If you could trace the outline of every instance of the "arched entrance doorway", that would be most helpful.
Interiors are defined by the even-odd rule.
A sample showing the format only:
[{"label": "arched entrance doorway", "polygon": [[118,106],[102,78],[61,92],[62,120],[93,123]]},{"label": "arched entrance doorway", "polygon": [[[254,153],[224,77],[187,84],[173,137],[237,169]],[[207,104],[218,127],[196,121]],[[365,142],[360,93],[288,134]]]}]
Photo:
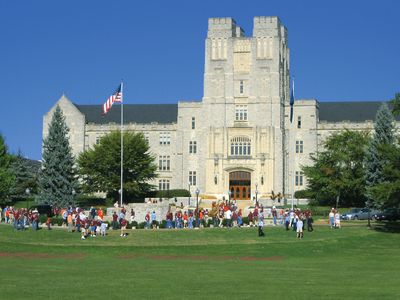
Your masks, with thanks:
[{"label": "arched entrance doorway", "polygon": [[229,189],[231,193],[231,200],[250,200],[251,194],[251,174],[250,172],[242,171],[234,171],[229,174]]}]

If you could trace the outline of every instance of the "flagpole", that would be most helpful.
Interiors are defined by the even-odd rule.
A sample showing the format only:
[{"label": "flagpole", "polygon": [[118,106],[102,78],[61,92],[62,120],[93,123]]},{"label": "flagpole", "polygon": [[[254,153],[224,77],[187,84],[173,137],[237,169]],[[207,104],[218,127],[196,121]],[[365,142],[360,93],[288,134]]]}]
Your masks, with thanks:
[{"label": "flagpole", "polygon": [[121,169],[120,171],[121,175],[120,182],[120,207],[122,207],[123,201],[123,101],[123,82],[121,82],[121,126],[120,130],[121,134]]}]

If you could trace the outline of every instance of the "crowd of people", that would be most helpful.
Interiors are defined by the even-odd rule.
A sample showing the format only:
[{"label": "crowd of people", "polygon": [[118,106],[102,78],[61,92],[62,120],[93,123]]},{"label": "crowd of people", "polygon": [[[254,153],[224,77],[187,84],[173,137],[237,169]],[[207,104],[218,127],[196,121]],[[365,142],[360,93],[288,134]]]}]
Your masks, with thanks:
[{"label": "crowd of people", "polygon": [[[201,208],[184,210],[183,208],[179,208],[174,211],[169,210],[165,217],[166,224],[165,228],[186,229],[200,228],[211,224],[215,227],[240,227],[245,226],[258,227],[258,236],[265,236],[264,229],[266,218],[271,219],[270,223],[274,226],[282,226],[287,230],[295,231],[298,239],[303,238],[305,226],[309,232],[314,230],[311,210],[307,209],[304,211],[298,208],[292,209],[276,208],[275,206],[267,209],[257,203],[254,208],[249,210],[247,215],[243,217],[243,211],[237,207],[236,202],[221,201],[217,203],[213,202],[211,210]],[[69,207],[64,209],[56,208],[53,209],[53,216],[62,216],[62,226],[67,228],[67,232],[81,232],[81,240],[90,237],[105,236],[109,224],[104,219],[104,213],[102,209],[98,209],[91,207],[87,213],[82,209],[78,207]],[[1,218],[5,223],[12,224],[16,230],[22,230],[30,226],[36,231],[39,227],[39,214],[37,210],[29,210],[25,208],[21,208],[17,209],[11,206],[7,206],[1,211],[2,215]],[[120,230],[120,236],[124,237],[128,236],[126,231],[128,223],[126,207],[123,207],[112,213],[111,229],[116,230]],[[160,220],[157,220],[157,215],[155,211],[147,211],[144,218],[144,229],[158,229]],[[340,214],[336,209],[332,208],[329,214],[329,225],[333,228],[340,228]],[[131,208],[130,215],[130,223],[133,224],[135,217],[135,212]],[[45,225],[51,230],[51,217],[47,217]],[[246,224],[244,222],[244,217],[247,217]]]}]

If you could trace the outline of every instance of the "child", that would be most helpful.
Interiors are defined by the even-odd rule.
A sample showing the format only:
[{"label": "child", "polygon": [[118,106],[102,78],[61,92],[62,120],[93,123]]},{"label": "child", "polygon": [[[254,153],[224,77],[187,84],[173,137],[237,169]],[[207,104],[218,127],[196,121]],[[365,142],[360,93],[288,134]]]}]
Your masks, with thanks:
[{"label": "child", "polygon": [[258,220],[258,236],[261,237],[261,236],[265,236],[263,229],[264,225],[264,217],[263,212],[260,212]]},{"label": "child", "polygon": [[128,235],[125,232],[127,224],[127,222],[125,218],[122,218],[120,221],[121,228],[121,232],[120,236],[122,237],[126,237]]},{"label": "child", "polygon": [[49,231],[50,229],[51,231],[51,217],[48,217],[46,221],[46,225]]},{"label": "child", "polygon": [[100,235],[102,236],[106,236],[106,230],[108,226],[108,224],[104,222],[102,222],[100,228]]}]

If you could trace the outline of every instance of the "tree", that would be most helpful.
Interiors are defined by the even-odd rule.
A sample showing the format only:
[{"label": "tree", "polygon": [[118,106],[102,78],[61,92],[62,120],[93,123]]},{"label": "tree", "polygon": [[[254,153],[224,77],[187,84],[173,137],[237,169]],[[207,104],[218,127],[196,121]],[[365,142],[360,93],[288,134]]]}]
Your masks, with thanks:
[{"label": "tree", "polygon": [[12,160],[11,156],[8,153],[7,147],[4,140],[3,136],[0,133],[0,201],[3,202],[10,196],[10,190],[13,185],[15,181],[15,178],[10,168]]},{"label": "tree", "polygon": [[383,144],[379,149],[380,153],[384,156],[387,163],[383,167],[382,174],[385,179],[381,182],[376,184],[370,187],[370,193],[376,204],[381,207],[395,207],[400,208],[400,140],[397,140],[397,143],[393,144]]},{"label": "tree", "polygon": [[74,159],[69,142],[68,135],[69,130],[66,124],[61,108],[57,106],[54,112],[49,128],[48,134],[43,143],[42,166],[39,178],[39,201],[61,207],[65,207],[74,203],[74,190],[78,189],[78,184],[74,164]]},{"label": "tree", "polygon": [[[120,131],[115,131],[102,137],[97,145],[81,154],[77,161],[83,185],[83,190],[88,193],[99,192],[105,192],[108,196],[118,201],[118,192],[120,188],[120,165],[121,135]],[[124,132],[123,141],[124,146],[123,149],[124,154],[123,169],[123,192],[126,198],[137,198],[142,196],[153,188],[148,181],[156,177],[156,173],[157,167],[154,163],[155,159],[149,152],[149,146],[142,134],[136,133]]]},{"label": "tree", "polygon": [[394,133],[395,127],[395,120],[386,103],[383,103],[377,112],[374,127],[375,132],[366,151],[365,160],[364,162],[366,171],[365,175],[366,187],[366,195],[369,201],[373,201],[375,200],[372,194],[372,187],[385,181],[384,168],[389,162],[384,152],[382,151],[386,146],[393,145],[395,141]]},{"label": "tree", "polygon": [[24,158],[20,150],[17,155],[13,155],[12,160],[11,168],[13,173],[15,177],[15,182],[11,189],[12,198],[16,199],[27,198],[26,191],[28,187],[31,193],[37,193],[37,185],[38,175],[40,168],[40,163]]},{"label": "tree", "polygon": [[364,194],[365,190],[365,185],[363,163],[365,153],[365,149],[369,140],[368,133],[346,130],[329,136],[323,144],[325,149],[310,157],[313,163],[311,166],[303,166],[302,169],[308,181],[307,190],[314,199],[321,205],[335,205],[338,198],[342,206],[359,206],[364,204],[365,198]]},{"label": "tree", "polygon": [[396,93],[395,96],[396,97],[392,100],[391,101],[392,107],[392,111],[393,115],[398,116],[400,115],[400,93]]}]

